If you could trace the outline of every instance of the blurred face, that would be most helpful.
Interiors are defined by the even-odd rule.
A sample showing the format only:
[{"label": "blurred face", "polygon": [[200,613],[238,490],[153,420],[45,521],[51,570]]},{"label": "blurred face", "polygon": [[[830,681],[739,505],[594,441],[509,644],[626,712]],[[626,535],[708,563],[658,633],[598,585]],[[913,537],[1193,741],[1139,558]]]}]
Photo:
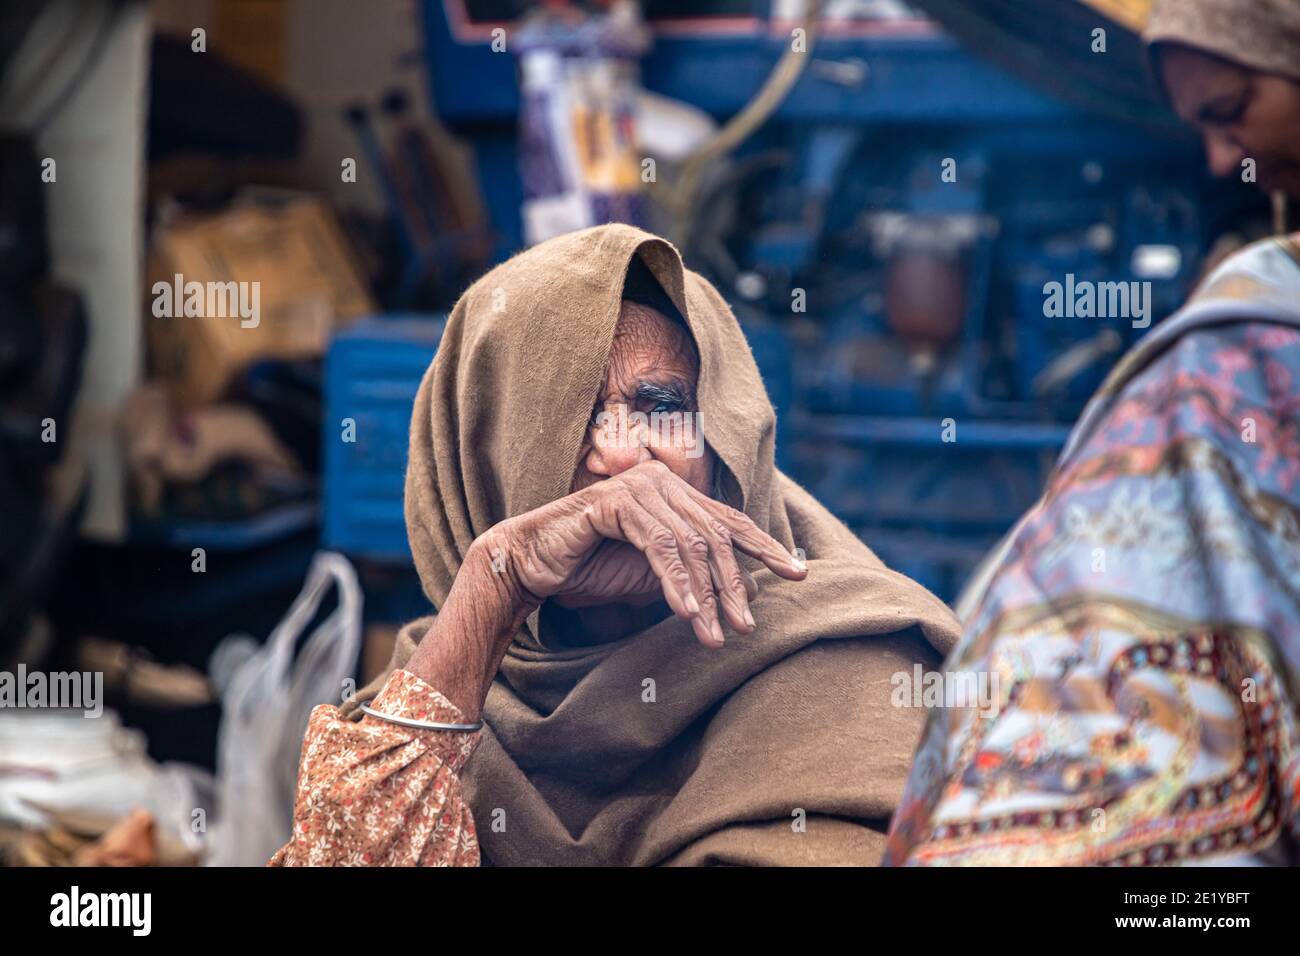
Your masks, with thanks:
[{"label": "blurred face", "polygon": [[1243,159],[1255,159],[1257,184],[1267,190],[1281,190],[1291,197],[1300,197],[1300,84],[1279,76],[1254,71],[1187,47],[1173,45],[1161,48],[1158,65],[1178,116],[1201,131],[1211,171],[1217,176],[1241,175]]},{"label": "blurred face", "polygon": [[699,369],[698,354],[687,329],[651,308],[624,301],[616,328],[604,382],[595,405],[571,489],[576,491],[655,458],[702,493],[712,494],[715,456],[706,445],[700,427],[695,391]]}]

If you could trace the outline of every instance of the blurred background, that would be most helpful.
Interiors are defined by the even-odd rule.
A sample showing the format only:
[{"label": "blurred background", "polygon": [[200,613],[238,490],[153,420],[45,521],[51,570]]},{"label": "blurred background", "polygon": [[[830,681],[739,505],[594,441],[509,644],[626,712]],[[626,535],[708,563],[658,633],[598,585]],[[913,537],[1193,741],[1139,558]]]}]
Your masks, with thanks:
[{"label": "blurred background", "polygon": [[[474,277],[532,242],[613,219],[664,233],[727,298],[745,329],[778,414],[778,464],[860,534],[886,562],[952,602],[977,562],[1033,501],[1085,400],[1138,335],[1130,319],[1045,319],[1043,283],[1060,279],[1150,281],[1154,322],[1173,311],[1212,257],[1269,226],[1267,203],[1245,183],[1210,183],[1197,139],[1177,125],[1146,72],[1137,35],[1150,4],[1139,0],[652,0],[587,4],[514,0],[7,0],[0,24],[0,670],[102,673],[104,714],[0,708],[0,860],[22,864],[191,862],[260,864],[285,838],[299,743],[311,704],[338,700],[386,663],[398,624],[426,610],[407,552],[401,500],[410,406],[451,304]],[[158,316],[155,285],[187,281],[260,282],[259,324]]]}]

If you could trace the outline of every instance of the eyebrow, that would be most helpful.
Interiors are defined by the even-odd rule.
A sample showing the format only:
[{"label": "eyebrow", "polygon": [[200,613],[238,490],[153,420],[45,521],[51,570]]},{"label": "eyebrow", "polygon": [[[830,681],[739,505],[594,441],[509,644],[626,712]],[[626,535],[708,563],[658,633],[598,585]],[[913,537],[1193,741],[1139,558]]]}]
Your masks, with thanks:
[{"label": "eyebrow", "polygon": [[655,382],[643,379],[638,381],[635,387],[634,396],[637,400],[660,402],[672,402],[678,404],[685,404],[689,395],[689,391],[684,382],[678,379],[673,379],[666,382]]}]

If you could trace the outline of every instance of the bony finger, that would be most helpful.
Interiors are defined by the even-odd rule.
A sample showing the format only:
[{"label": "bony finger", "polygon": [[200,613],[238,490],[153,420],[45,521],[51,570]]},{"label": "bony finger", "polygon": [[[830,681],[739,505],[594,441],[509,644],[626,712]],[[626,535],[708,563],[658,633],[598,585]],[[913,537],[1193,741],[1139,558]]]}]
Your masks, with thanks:
[{"label": "bony finger", "polygon": [[720,626],[715,618],[708,620],[705,614],[700,614],[691,618],[692,628],[698,640],[707,647],[720,647],[724,645],[725,639]]},{"label": "bony finger", "polygon": [[807,575],[807,566],[800,549],[789,552],[774,538],[763,531],[744,513],[725,505],[714,503],[724,523],[729,529],[737,548],[750,556],[762,561],[770,570],[787,579],[801,580]]},{"label": "bony finger", "polygon": [[678,617],[687,618],[698,616],[702,611],[691,584],[689,574],[678,558],[674,558],[651,562],[652,569],[659,575],[664,592],[670,607]]},{"label": "bony finger", "polygon": [[677,538],[677,548],[687,566],[694,593],[701,607],[700,612],[708,619],[716,610],[708,546],[703,537],[674,515],[671,526]]},{"label": "bony finger", "polygon": [[642,508],[659,527],[665,530],[672,539],[671,550],[664,536],[656,531],[655,537],[664,551],[672,550],[684,568],[689,590],[685,596],[686,605],[693,615],[708,614],[708,605],[713,591],[709,567],[709,547],[704,538],[684,520],[661,501],[652,497],[641,503]]},{"label": "bony finger", "polygon": [[696,613],[692,611],[690,605],[694,600],[693,595],[682,596],[669,577],[663,576],[658,579],[667,604],[676,616],[683,619],[688,619]]},{"label": "bony finger", "polygon": [[[718,554],[711,565],[712,582],[729,624],[739,633],[749,633],[754,629],[755,623],[748,606],[749,595],[744,580],[744,571],[735,564],[734,556]],[[725,563],[730,565],[730,573],[722,568]]]},{"label": "bony finger", "polygon": [[[701,599],[702,611],[695,619],[697,635],[703,640],[706,634],[708,638],[707,643],[720,646],[726,641],[719,617],[719,600],[713,589],[710,570],[705,570],[706,581],[700,594]],[[699,629],[702,624],[704,630]]]},{"label": "bony finger", "polygon": [[746,540],[737,536],[737,545],[741,550],[763,562],[770,570],[782,577],[791,580],[802,580],[807,574],[807,565],[800,549],[789,552],[773,539],[763,534],[764,540],[755,541],[753,537],[748,535]]},{"label": "bony finger", "polygon": [[676,540],[672,533],[642,509],[628,508],[624,517],[625,534],[629,543],[641,550],[653,570],[663,583],[663,590],[670,607],[679,618],[699,616],[701,608],[693,588],[690,574],[678,550]]},{"label": "bony finger", "polygon": [[790,580],[802,580],[808,573],[807,563],[802,549],[796,548],[791,551],[787,551],[778,545],[769,555],[769,560],[765,560],[765,564],[775,572]]},{"label": "bony finger", "polygon": [[664,578],[670,580],[674,588],[681,598],[684,612],[678,616],[696,616],[702,612],[696,588],[692,579],[692,574],[677,547],[675,540],[670,533],[665,537],[659,534],[646,552],[653,569]]},{"label": "bony finger", "polygon": [[702,559],[702,566],[707,569],[702,587],[709,588],[711,598],[717,598],[713,605],[718,611],[718,632],[721,633],[722,617],[738,633],[748,633],[754,629],[754,620],[748,608],[748,599],[740,568],[734,553],[733,539],[728,525],[687,496],[677,496],[671,501],[680,520],[690,527],[689,535]]}]

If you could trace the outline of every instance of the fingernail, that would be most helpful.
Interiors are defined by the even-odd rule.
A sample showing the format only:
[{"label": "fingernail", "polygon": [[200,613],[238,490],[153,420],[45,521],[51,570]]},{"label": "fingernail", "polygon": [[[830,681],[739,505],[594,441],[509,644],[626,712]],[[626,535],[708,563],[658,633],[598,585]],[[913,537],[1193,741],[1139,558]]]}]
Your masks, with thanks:
[{"label": "fingernail", "polygon": [[791,563],[794,568],[799,571],[803,571],[807,570],[807,565],[803,560],[796,556],[792,556]]},{"label": "fingernail", "polygon": [[725,643],[725,637],[719,622],[715,620],[712,622],[711,629],[712,636],[720,644]]},{"label": "fingernail", "polygon": [[693,593],[688,592],[685,599],[685,604],[689,612],[693,614],[698,614],[701,612],[701,608]]},{"label": "fingernail", "polygon": [[745,607],[744,614],[744,618],[747,624],[751,629],[756,627],[756,623],[749,609]]}]

